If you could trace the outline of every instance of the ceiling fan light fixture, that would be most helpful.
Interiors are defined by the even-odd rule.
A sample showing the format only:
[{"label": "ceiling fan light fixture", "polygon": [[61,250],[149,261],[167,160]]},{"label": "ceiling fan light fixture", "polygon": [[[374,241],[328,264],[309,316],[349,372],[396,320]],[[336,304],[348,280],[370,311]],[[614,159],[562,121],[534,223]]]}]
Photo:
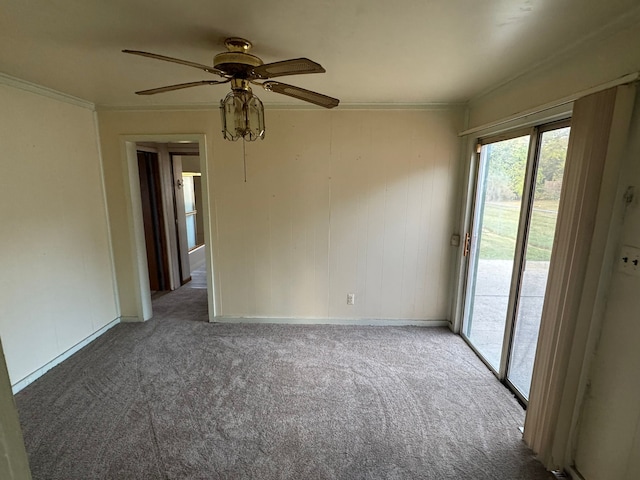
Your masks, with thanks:
[{"label": "ceiling fan light fixture", "polygon": [[251,92],[251,88],[246,90],[233,90],[221,101],[220,108],[222,124],[222,130],[223,136],[226,140],[235,141],[242,138],[247,141],[253,141],[264,138],[265,131],[264,114],[264,108],[260,99]]},{"label": "ceiling fan light fixture", "polygon": [[326,108],[334,108],[339,104],[339,100],[322,94],[269,79],[282,76],[319,73],[324,73],[325,69],[318,63],[303,57],[264,64],[260,58],[248,52],[253,45],[248,40],[238,37],[230,37],[225,40],[226,51],[214,55],[213,66],[206,65],[186,60],[138,50],[123,50],[124,53],[146,57],[187,66],[220,76],[224,80],[202,80],[137,91],[137,95],[151,95],[204,85],[231,84],[231,91],[220,103],[223,138],[233,141],[243,138],[246,142],[264,138],[265,131],[264,118],[264,108],[261,100],[252,93],[250,84],[262,86],[265,90],[291,97]]}]

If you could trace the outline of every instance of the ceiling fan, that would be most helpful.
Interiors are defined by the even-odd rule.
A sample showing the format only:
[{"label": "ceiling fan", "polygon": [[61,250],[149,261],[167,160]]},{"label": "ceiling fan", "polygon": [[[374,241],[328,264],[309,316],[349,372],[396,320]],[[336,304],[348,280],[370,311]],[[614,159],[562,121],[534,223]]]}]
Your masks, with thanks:
[{"label": "ceiling fan", "polygon": [[172,85],[134,92],[139,95],[150,95],[203,85],[231,84],[231,91],[221,102],[221,112],[223,124],[223,134],[226,139],[235,140],[243,138],[249,141],[264,137],[264,109],[261,100],[252,94],[251,84],[262,86],[265,90],[293,97],[326,108],[333,108],[339,104],[339,100],[322,94],[270,79],[282,76],[326,72],[321,65],[306,58],[299,58],[264,64],[260,58],[248,52],[253,45],[248,40],[237,37],[231,37],[224,40],[227,51],[215,55],[212,66],[192,62],[162,55],[136,50],[123,50],[124,53],[133,54],[189,66],[220,76],[224,80],[204,80]]}]

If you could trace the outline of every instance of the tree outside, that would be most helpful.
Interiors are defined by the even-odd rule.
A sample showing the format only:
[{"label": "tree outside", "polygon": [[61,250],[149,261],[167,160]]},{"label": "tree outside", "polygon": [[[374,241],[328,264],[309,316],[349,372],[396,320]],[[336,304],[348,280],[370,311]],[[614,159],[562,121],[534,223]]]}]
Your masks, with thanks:
[{"label": "tree outside", "polygon": [[[484,211],[482,229],[482,243],[480,251],[480,259],[512,259],[514,254],[529,146],[529,135],[505,141],[487,145],[488,168],[485,184]],[[569,135],[569,127],[545,132],[542,137],[535,192],[527,249],[527,259],[548,261],[550,257],[561,190]]]}]

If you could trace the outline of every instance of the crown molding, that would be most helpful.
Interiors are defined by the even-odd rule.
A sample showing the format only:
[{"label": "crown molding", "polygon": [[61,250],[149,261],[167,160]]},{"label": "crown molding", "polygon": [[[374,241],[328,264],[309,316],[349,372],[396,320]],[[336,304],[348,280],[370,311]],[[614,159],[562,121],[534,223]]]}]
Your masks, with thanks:
[{"label": "crown molding", "polygon": [[93,111],[97,110],[94,103],[87,101],[71,95],[67,94],[39,85],[0,72],[0,85],[3,85],[15,88],[56,100]]},{"label": "crown molding", "polygon": [[563,48],[559,49],[553,54],[538,62],[533,62],[523,69],[515,74],[508,77],[502,81],[487,88],[474,95],[468,100],[468,104],[472,105],[477,101],[495,92],[517,80],[538,71],[550,68],[582,52],[587,52],[599,43],[608,38],[625,29],[635,27],[640,21],[640,5],[624,13],[612,21],[601,26],[585,36],[567,45]]},{"label": "crown molding", "polygon": [[640,81],[640,72],[632,72],[605,83],[593,86],[587,89],[576,92],[570,95],[524,111],[496,121],[474,127],[461,132],[457,135],[462,136],[485,131],[494,130],[498,127],[511,128],[512,122],[518,122],[519,125],[523,124],[525,119],[547,112],[549,116],[545,117],[549,121],[555,114],[561,117],[572,110],[571,104],[579,98],[611,88]]},{"label": "crown molding", "polygon": [[[467,102],[442,102],[440,103],[344,103],[336,107],[336,111],[343,110],[444,110],[454,108],[466,108]],[[265,110],[325,110],[324,108],[311,105],[296,105],[276,104],[274,105],[265,105]]]}]

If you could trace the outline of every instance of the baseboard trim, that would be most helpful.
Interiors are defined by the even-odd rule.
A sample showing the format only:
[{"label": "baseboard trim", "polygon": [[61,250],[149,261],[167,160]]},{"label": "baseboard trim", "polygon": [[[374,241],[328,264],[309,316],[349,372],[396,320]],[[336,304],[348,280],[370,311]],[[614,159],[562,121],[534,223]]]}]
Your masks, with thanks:
[{"label": "baseboard trim", "polygon": [[264,324],[291,324],[314,325],[320,325],[324,324],[337,325],[374,326],[408,326],[431,327],[448,327],[451,323],[446,320],[429,320],[399,319],[359,319],[355,318],[351,319],[345,318],[306,318],[274,317],[242,317],[220,316],[214,319],[213,323],[241,323]]},{"label": "baseboard trim", "polygon": [[121,316],[120,318],[120,322],[123,323],[142,322],[145,320],[141,320],[139,317],[135,316]]},{"label": "baseboard trim", "polygon": [[570,466],[565,470],[571,480],[585,480],[583,476],[575,469],[575,466]]},{"label": "baseboard trim", "polygon": [[205,245],[201,245],[190,251],[188,255],[189,256],[190,270],[192,272],[199,269],[204,266],[206,262]]},{"label": "baseboard trim", "polygon": [[121,317],[115,319],[103,327],[87,337],[52,360],[43,366],[12,385],[12,391],[14,395],[39,378],[53,368],[96,339],[121,321]]}]

